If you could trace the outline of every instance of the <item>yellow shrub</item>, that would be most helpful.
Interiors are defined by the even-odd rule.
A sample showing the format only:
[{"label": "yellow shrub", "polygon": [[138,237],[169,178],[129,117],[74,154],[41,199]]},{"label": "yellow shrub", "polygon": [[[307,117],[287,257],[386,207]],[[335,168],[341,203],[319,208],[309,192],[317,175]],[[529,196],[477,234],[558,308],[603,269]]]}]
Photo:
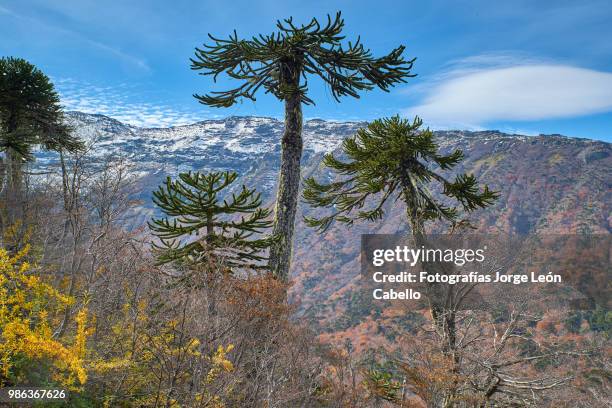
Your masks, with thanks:
[{"label": "yellow shrub", "polygon": [[87,320],[87,312],[84,308],[76,316],[76,331],[72,345],[64,344],[61,340],[54,337],[50,322],[49,315],[56,315],[72,304],[75,300],[62,294],[37,276],[30,273],[30,265],[24,259],[30,249],[27,245],[24,249],[12,257],[4,248],[0,248],[0,386],[10,383],[18,383],[27,373],[21,371],[16,362],[24,359],[51,363],[52,379],[68,387],[74,388],[85,383],[87,374],[83,363],[86,339],[89,333],[86,328]]}]

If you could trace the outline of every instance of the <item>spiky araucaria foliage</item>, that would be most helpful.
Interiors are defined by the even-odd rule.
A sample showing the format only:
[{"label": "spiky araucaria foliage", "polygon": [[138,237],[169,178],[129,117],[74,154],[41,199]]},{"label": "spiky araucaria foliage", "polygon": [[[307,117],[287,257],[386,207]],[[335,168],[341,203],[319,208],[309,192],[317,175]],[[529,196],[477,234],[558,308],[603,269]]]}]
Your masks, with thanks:
[{"label": "spiky araucaria foliage", "polygon": [[228,107],[243,99],[255,100],[259,91],[271,94],[285,102],[285,127],[281,143],[281,162],[273,228],[273,235],[277,237],[270,250],[269,268],[277,277],[286,280],[289,274],[294,226],[300,181],[300,163],[302,152],[302,104],[314,104],[314,100],[308,96],[309,77],[320,77],[335,100],[339,101],[342,96],[359,97],[359,92],[377,88],[387,91],[392,86],[414,76],[411,72],[414,59],[407,60],[403,58],[404,46],[399,46],[386,55],[373,58],[371,51],[363,46],[359,38],[354,42],[345,43],[343,34],[344,22],[339,11],[333,19],[329,14],[325,25],[314,18],[306,25],[295,25],[291,17],[277,23],[277,31],[271,34],[255,36],[250,39],[239,39],[236,31],[227,40],[209,36],[213,43],[196,49],[191,68],[200,71],[200,75],[211,75],[215,81],[222,72],[240,83],[237,87],[223,91],[216,91],[206,95],[193,95],[203,104],[218,107]]},{"label": "spiky araucaria foliage", "polygon": [[292,18],[277,21],[278,31],[269,35],[255,36],[248,40],[240,39],[235,31],[227,40],[208,35],[214,44],[196,48],[195,59],[191,59],[193,70],[203,70],[202,75],[212,75],[215,80],[219,74],[226,73],[230,78],[243,81],[240,86],[226,91],[213,92],[208,95],[194,95],[203,104],[220,107],[232,106],[239,98],[256,99],[256,94],[260,88],[282,100],[298,92],[302,103],[315,104],[307,95],[308,79],[310,75],[317,76],[323,80],[336,101],[343,96],[359,97],[358,91],[369,90],[378,87],[386,91],[393,85],[415,75],[410,73],[414,60],[405,60],[402,55],[405,47],[399,46],[386,55],[378,58],[373,57],[370,50],[365,48],[358,37],[356,41],[343,46],[343,34],[344,22],[339,11],[333,19],[328,14],[327,23],[323,26],[315,17],[306,25],[295,25]]},{"label": "spiky araucaria foliage", "polygon": [[153,243],[153,247],[158,255],[158,263],[163,264],[176,261],[188,264],[214,260],[220,261],[230,268],[263,269],[262,261],[266,259],[262,254],[269,246],[271,241],[269,237],[256,239],[252,237],[266,231],[272,224],[268,220],[271,210],[261,207],[260,193],[245,186],[238,192],[220,197],[220,193],[227,189],[237,178],[237,172],[218,172],[202,173],[180,173],[178,179],[173,181],[169,176],[153,195],[153,200],[166,216],[149,222],[149,227],[160,240],[160,244]]},{"label": "spiky araucaria foliage", "polygon": [[[407,207],[407,217],[414,234],[424,234],[424,223],[429,220],[446,220],[453,227],[469,224],[467,220],[460,220],[458,206],[468,212],[488,206],[494,202],[499,193],[490,190],[486,184],[481,190],[475,177],[467,174],[459,174],[451,181],[439,173],[451,170],[463,159],[463,153],[458,149],[448,155],[441,154],[432,132],[428,129],[421,129],[422,121],[418,116],[413,122],[395,116],[377,120],[357,132],[355,136],[344,140],[342,149],[348,160],[343,162],[330,153],[325,156],[323,164],[345,178],[328,184],[319,183],[312,177],[305,181],[304,199],[312,206],[333,208],[332,214],[318,218],[306,218],[306,223],[321,230],[327,229],[335,221],[351,224],[358,219],[373,221],[383,218],[385,203],[390,200],[403,200]],[[445,205],[432,194],[432,188],[437,185],[443,194],[458,205]]]},{"label": "spiky araucaria foliage", "polygon": [[72,135],[71,130],[64,122],[59,97],[48,77],[32,64],[20,58],[4,57],[0,59],[0,153],[4,153],[4,157],[0,156],[0,194],[2,198],[0,205],[3,209],[0,224],[12,225],[22,218],[25,206],[23,167],[26,162],[33,160],[32,150],[36,145],[48,150],[63,151],[75,151],[82,147],[80,140]]},{"label": "spiky araucaria foliage", "polygon": [[82,143],[72,135],[69,127],[65,125],[59,97],[48,77],[32,64],[21,58],[3,57],[0,61],[0,151],[12,150],[22,158],[32,159],[31,150],[33,146],[37,145],[49,150],[62,150],[72,151],[81,147]]}]

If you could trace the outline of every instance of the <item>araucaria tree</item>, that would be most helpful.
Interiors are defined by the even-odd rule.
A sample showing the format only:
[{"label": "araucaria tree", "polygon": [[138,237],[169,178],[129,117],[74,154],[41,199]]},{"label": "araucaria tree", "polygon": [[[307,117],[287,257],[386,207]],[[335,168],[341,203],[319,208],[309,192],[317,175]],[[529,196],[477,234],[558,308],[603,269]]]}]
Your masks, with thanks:
[{"label": "araucaria tree", "polygon": [[5,153],[4,163],[0,162],[0,179],[4,195],[12,201],[17,200],[22,187],[22,167],[24,162],[32,159],[32,148],[37,145],[45,149],[59,151],[63,150],[72,151],[78,149],[81,145],[80,141],[71,134],[69,127],[65,125],[58,95],[48,77],[31,63],[19,58],[8,57],[0,59],[0,151]]},{"label": "araucaria tree", "polygon": [[[348,160],[343,162],[330,153],[324,157],[323,164],[344,178],[328,184],[319,183],[312,177],[307,179],[303,195],[306,202],[315,207],[333,208],[331,214],[318,218],[306,218],[306,223],[321,230],[329,228],[334,221],[351,224],[357,219],[375,221],[383,218],[385,205],[389,201],[402,200],[406,207],[406,217],[417,245],[425,244],[425,222],[437,220],[446,222],[453,228],[469,225],[469,221],[462,218],[460,210],[468,212],[491,205],[499,195],[485,186],[481,189],[474,175],[459,174],[450,180],[442,174],[453,169],[463,158],[463,154],[459,149],[447,155],[441,154],[430,129],[421,129],[422,121],[418,117],[412,122],[396,116],[390,118],[376,120],[343,142],[342,149]],[[435,294],[438,288],[432,288],[429,300],[434,323],[448,343],[445,348],[450,349],[454,348],[454,314],[447,313],[445,300]],[[439,200],[433,193],[436,187],[452,204],[448,205]]]},{"label": "araucaria tree", "polygon": [[227,189],[237,179],[236,172],[212,172],[207,174],[190,172],[179,174],[178,179],[173,181],[169,176],[154,194],[153,200],[166,216],[149,222],[149,227],[160,240],[161,244],[154,244],[154,249],[157,253],[159,264],[174,262],[189,264],[211,261],[221,262],[229,268],[254,269],[261,269],[266,266],[263,252],[270,246],[271,238],[253,238],[267,230],[273,224],[268,220],[271,211],[261,207],[260,194],[244,186],[237,192],[220,197],[220,193]]},{"label": "araucaria tree", "polygon": [[379,88],[386,91],[392,86],[414,75],[410,73],[414,59],[406,60],[402,56],[405,46],[399,46],[386,55],[376,58],[358,39],[345,45],[343,35],[344,21],[338,12],[334,18],[328,17],[327,24],[321,25],[315,18],[305,25],[295,25],[291,18],[277,22],[278,31],[268,35],[261,35],[248,39],[239,39],[236,32],[227,39],[220,39],[209,35],[213,43],[197,49],[192,61],[192,69],[201,71],[201,75],[212,75],[215,80],[223,72],[230,78],[242,82],[236,88],[195,96],[201,103],[216,107],[228,107],[243,99],[255,100],[259,90],[271,94],[285,103],[285,126],[281,144],[281,163],[274,219],[273,234],[278,237],[270,249],[269,267],[277,277],[286,280],[289,272],[294,226],[300,183],[300,163],[302,152],[302,104],[315,104],[308,94],[309,78],[320,77],[336,101],[345,96],[358,98],[361,91]]}]

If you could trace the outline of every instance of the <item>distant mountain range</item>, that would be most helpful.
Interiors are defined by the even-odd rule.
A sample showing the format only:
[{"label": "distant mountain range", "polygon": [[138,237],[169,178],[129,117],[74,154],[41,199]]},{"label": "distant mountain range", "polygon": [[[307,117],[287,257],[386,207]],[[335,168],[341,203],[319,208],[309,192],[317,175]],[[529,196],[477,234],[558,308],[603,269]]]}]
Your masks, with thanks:
[{"label": "distant mountain range", "polygon": [[[459,148],[465,152],[466,159],[459,170],[475,174],[483,183],[500,192],[500,199],[492,208],[472,214],[474,223],[482,232],[524,232],[535,231],[557,233],[587,231],[606,235],[612,232],[612,145],[606,142],[553,135],[528,136],[507,134],[496,131],[436,131],[436,136],[444,152]],[[233,170],[241,174],[238,182],[257,188],[270,206],[273,202],[279,165],[280,139],[283,125],[278,119],[257,117],[232,117],[170,128],[142,128],[131,126],[101,115],[70,112],[67,116],[79,135],[88,140],[97,140],[91,152],[96,160],[109,156],[123,156],[133,164],[140,177],[139,186],[144,206],[132,222],[140,225],[152,212],[150,193],[166,176],[189,170]],[[406,231],[402,205],[396,202],[388,210],[384,220],[376,224],[358,224],[349,230],[342,226],[334,227],[322,236],[305,227],[300,218],[297,223],[293,272],[295,280],[293,291],[309,317],[320,325],[322,330],[346,329],[364,322],[349,315],[355,294],[347,289],[359,274],[359,241],[361,232],[393,233]],[[304,123],[303,175],[329,179],[331,174],[320,166],[323,154],[337,149],[344,138],[352,135],[366,123],[311,120]],[[41,153],[38,158],[41,164],[53,159],[52,154]],[[312,214],[312,210],[301,202],[298,214]]]}]

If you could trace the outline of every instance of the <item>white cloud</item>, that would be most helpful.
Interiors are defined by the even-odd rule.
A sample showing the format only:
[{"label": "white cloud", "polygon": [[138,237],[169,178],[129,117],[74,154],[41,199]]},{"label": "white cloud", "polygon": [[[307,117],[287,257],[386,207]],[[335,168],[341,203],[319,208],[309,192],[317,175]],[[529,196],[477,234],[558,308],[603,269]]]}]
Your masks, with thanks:
[{"label": "white cloud", "polygon": [[612,73],[561,65],[534,62],[521,65],[508,66],[510,61],[499,58],[491,60],[484,57],[465,60],[474,63],[490,62],[487,67],[476,68],[472,66],[440,74],[429,86],[421,103],[403,111],[408,115],[419,115],[427,122],[443,127],[458,126],[471,128],[483,125],[492,121],[526,121],[573,117],[604,112],[612,111]]}]

